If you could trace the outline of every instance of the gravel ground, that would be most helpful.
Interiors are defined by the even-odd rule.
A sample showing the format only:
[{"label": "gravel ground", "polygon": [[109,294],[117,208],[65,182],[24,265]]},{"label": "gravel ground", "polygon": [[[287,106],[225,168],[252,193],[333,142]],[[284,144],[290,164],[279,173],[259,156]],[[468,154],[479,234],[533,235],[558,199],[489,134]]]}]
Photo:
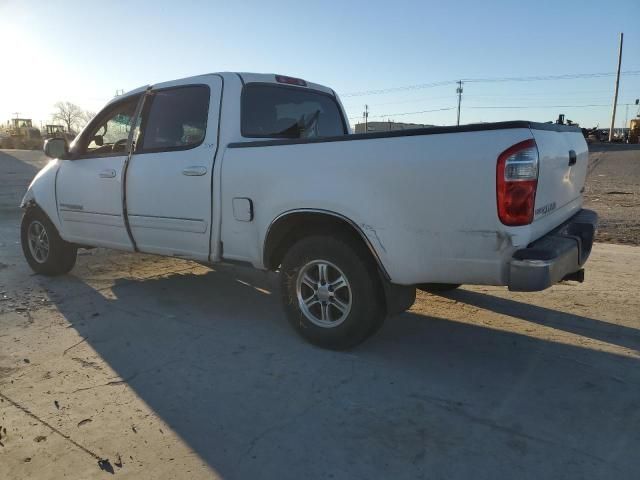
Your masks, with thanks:
[{"label": "gravel ground", "polygon": [[640,145],[592,145],[590,155],[589,176],[586,184],[585,199],[585,206],[598,212],[600,219],[599,227],[596,239],[602,242],[636,245],[640,245]]}]

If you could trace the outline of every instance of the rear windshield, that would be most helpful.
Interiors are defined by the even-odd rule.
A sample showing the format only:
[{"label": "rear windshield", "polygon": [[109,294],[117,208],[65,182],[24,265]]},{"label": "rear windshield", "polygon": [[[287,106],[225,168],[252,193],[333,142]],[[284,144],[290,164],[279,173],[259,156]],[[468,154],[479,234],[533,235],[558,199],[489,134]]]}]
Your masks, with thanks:
[{"label": "rear windshield", "polygon": [[244,87],[242,99],[242,133],[243,137],[296,138],[311,138],[342,135],[347,133],[341,112],[334,98],[327,94],[298,87],[289,87],[273,85],[249,84]]}]

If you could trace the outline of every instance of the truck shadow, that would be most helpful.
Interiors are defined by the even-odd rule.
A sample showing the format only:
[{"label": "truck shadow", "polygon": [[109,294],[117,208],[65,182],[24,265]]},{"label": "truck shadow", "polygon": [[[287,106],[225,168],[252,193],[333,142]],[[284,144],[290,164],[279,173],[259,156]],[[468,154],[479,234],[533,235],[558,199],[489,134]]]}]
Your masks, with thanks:
[{"label": "truck shadow", "polygon": [[[353,352],[329,352],[307,345],[289,328],[279,305],[278,292],[274,276],[252,271],[225,268],[203,274],[172,275],[150,280],[119,280],[110,291],[97,291],[73,275],[47,285],[56,294],[58,308],[73,327],[146,404],[222,478],[416,478],[424,475],[447,478],[494,478],[499,471],[522,471],[520,478],[583,478],[630,475],[640,468],[638,447],[640,366],[636,359],[463,323],[453,316],[444,319],[409,312],[389,320],[376,336]],[[461,290],[455,294],[459,300],[558,328],[577,322],[596,326],[598,321]],[[589,334],[577,327],[569,331]]]},{"label": "truck shadow", "polygon": [[560,311],[473,291],[460,289],[442,296],[480,308],[545,326],[597,340],[614,344],[622,347],[640,351],[640,327],[632,328],[574,314]]}]

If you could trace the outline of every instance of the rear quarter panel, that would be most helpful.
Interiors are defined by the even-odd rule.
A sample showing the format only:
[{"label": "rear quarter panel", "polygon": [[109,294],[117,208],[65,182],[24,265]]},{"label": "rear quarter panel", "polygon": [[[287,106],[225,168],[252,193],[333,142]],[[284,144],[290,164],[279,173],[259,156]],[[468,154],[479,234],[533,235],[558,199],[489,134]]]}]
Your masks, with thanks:
[{"label": "rear quarter panel", "polygon": [[[288,145],[230,148],[224,152],[222,171],[222,238],[225,258],[248,261],[260,268],[265,235],[272,221],[284,212],[303,208],[327,210],[341,214],[356,223],[376,250],[392,281],[402,284],[432,282],[504,284],[506,274],[505,261],[513,252],[513,229],[504,228],[497,217],[495,187],[496,160],[499,153],[518,142],[532,137],[528,128],[509,129]],[[254,222],[235,221],[231,203],[234,197],[250,197],[254,205]]]}]

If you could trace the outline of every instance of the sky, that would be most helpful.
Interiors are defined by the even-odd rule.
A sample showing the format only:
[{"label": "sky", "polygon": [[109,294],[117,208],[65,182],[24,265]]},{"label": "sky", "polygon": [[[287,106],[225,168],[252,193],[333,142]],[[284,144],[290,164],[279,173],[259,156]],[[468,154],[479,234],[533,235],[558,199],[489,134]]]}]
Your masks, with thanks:
[{"label": "sky", "polygon": [[[17,112],[36,121],[49,122],[55,101],[69,101],[96,113],[117,91],[207,72],[226,71],[270,72],[289,75],[330,86],[341,96],[352,124],[360,120],[365,104],[369,105],[369,120],[386,120],[444,125],[456,124],[456,80],[464,79],[461,114],[461,123],[513,120],[551,121],[561,113],[585,127],[609,127],[620,31],[625,34],[621,77],[616,128],[639,112],[633,102],[640,97],[640,0],[622,0],[611,3],[591,0],[521,1],[332,1],[311,2],[291,1],[150,1],[0,0],[0,121],[4,123]],[[525,78],[604,73],[608,75],[577,78],[533,80]],[[519,81],[494,81],[517,76]],[[380,90],[385,92],[353,95]]]}]

